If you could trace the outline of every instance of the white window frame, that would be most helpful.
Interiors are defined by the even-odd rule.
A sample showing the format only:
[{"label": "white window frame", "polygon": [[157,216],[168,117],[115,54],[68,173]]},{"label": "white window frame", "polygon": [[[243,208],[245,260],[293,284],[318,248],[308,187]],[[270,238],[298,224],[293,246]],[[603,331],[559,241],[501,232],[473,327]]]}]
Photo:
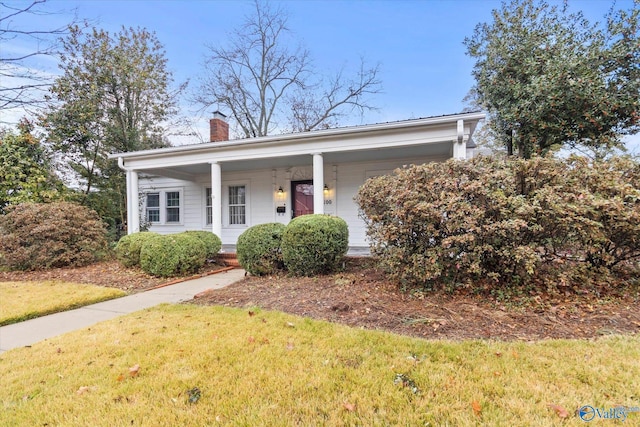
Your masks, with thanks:
[{"label": "white window frame", "polygon": [[[144,193],[144,202],[145,206],[144,211],[145,221],[152,225],[156,224],[160,224],[161,218],[161,193],[158,191],[149,191]],[[147,202],[148,202],[148,195],[158,195],[158,206],[149,207]],[[149,220],[149,209],[157,210],[158,214],[158,221],[153,221]]]},{"label": "white window frame", "polygon": [[[213,214],[212,209],[213,211],[212,202],[212,197],[208,197],[207,193],[209,192],[209,195],[212,196],[212,189],[210,186],[204,188],[204,227],[211,227],[212,225]],[[209,221],[209,212],[211,212],[211,221]]]},{"label": "white window frame", "polygon": [[[246,181],[237,181],[223,182],[222,191],[223,201],[223,227],[234,229],[243,229],[251,226],[251,210],[250,203],[251,197],[250,186],[250,182],[245,180]],[[238,186],[245,186],[245,224],[230,224],[230,214],[229,191],[229,187],[235,187]]]},{"label": "white window frame", "polygon": [[[147,206],[147,194],[159,194],[160,204],[159,208],[160,212],[160,222],[150,222],[151,226],[161,226],[165,225],[170,226],[183,225],[184,219],[184,207],[185,205],[183,188],[177,187],[173,187],[171,188],[147,188],[142,191],[144,195],[144,206],[145,218],[146,220]],[[168,222],[167,219],[167,208],[175,208],[175,207],[179,208],[179,221],[175,222],[176,221]],[[172,192],[177,192],[179,195],[179,206],[167,206],[167,194]]]},{"label": "white window frame", "polygon": [[[183,199],[182,194],[179,190],[164,190],[164,198],[165,204],[164,208],[165,216],[165,223],[170,224],[182,224],[183,203]],[[169,221],[169,209],[178,209],[178,220]],[[169,205],[169,194],[173,194],[177,193],[178,197],[177,201],[179,205]]]}]

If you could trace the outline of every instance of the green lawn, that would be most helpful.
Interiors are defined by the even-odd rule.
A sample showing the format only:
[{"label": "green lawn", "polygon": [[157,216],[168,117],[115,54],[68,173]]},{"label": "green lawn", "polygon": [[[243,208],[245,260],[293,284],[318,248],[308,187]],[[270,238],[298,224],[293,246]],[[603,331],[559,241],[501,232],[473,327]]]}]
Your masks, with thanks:
[{"label": "green lawn", "polygon": [[95,303],[127,295],[121,290],[90,285],[56,281],[38,281],[36,282],[0,282],[0,326],[18,322]]},{"label": "green lawn", "polygon": [[[463,342],[428,341],[373,331],[366,331],[274,312],[185,305],[163,305],[20,349],[12,350],[0,355],[0,425],[23,426],[93,426],[328,425],[404,425],[581,426],[585,424],[573,411],[585,404],[604,409],[619,405],[640,407],[640,336],[609,336],[595,341],[557,340],[532,343],[522,342],[467,341]],[[640,413],[629,413],[628,424],[640,423]]]}]

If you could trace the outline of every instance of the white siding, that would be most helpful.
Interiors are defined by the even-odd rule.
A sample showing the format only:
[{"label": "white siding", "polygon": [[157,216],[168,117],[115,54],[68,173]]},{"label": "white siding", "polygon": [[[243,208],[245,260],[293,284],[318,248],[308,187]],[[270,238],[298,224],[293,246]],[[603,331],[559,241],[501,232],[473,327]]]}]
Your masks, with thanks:
[{"label": "white siding", "polygon": [[359,247],[368,246],[366,235],[366,227],[364,222],[359,216],[359,210],[358,206],[354,200],[358,190],[368,178],[391,172],[396,169],[411,164],[419,164],[431,161],[444,161],[444,158],[426,158],[422,159],[416,159],[398,160],[382,162],[338,164],[336,198],[337,206],[337,215],[345,220],[349,226],[349,245],[353,247]]},{"label": "white siding", "polygon": [[[234,245],[239,235],[250,226],[270,222],[280,222],[287,224],[291,218],[291,203],[290,186],[292,181],[312,178],[309,165],[302,165],[298,167],[236,172],[222,172],[223,192],[223,216],[228,215],[226,198],[228,197],[227,185],[247,184],[247,224],[243,226],[229,226],[227,221],[223,221],[221,241],[226,245]],[[349,244],[353,247],[368,247],[365,224],[359,217],[358,207],[354,200],[357,191],[367,178],[389,172],[404,165],[446,160],[442,158],[408,159],[401,160],[370,162],[329,164],[325,161],[324,178],[329,190],[325,195],[325,213],[336,215],[344,219],[349,225]],[[186,230],[207,230],[205,189],[211,185],[209,176],[200,176],[196,182],[179,180],[162,177],[148,177],[140,176],[140,192],[179,188],[182,192],[181,211],[182,224],[154,224],[149,230],[161,233],[174,233]],[[286,205],[285,214],[276,214],[277,205]],[[284,193],[281,197],[277,192],[278,187],[283,187]]]}]

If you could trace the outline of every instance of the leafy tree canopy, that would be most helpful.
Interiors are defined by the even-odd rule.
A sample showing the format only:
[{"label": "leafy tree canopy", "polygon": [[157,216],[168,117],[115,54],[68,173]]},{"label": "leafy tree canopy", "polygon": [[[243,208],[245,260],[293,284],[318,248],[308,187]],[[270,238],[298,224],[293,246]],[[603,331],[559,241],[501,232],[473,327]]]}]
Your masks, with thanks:
[{"label": "leafy tree canopy", "polygon": [[[42,122],[57,150],[65,155],[71,168],[77,173],[85,198],[85,202],[100,213],[105,220],[114,213],[104,212],[117,206],[120,221],[125,217],[124,176],[115,163],[108,160],[107,155],[113,152],[125,152],[167,146],[163,124],[175,113],[177,92],[171,93],[172,74],[168,71],[164,48],[154,34],[144,29],[123,28],[116,35],[94,27],[91,31],[84,31],[78,27],[71,27],[69,36],[62,41],[63,52],[61,58],[60,67],[63,73],[55,82],[51,90],[53,105],[42,118]],[[92,191],[96,189],[100,190],[99,194]]]},{"label": "leafy tree canopy", "polygon": [[594,149],[620,147],[622,135],[637,133],[640,129],[640,62],[639,21],[640,9],[636,0],[631,10],[611,10],[604,25],[590,23],[581,12],[569,13],[567,2],[562,7],[552,6],[542,0],[514,0],[503,3],[500,9],[493,11],[493,22],[478,24],[472,36],[465,39],[466,53],[477,60],[472,73],[477,82],[470,95],[473,102],[488,111],[492,130],[511,152],[515,148],[520,156],[529,157],[535,153],[543,153],[554,147],[583,145]]},{"label": "leafy tree canopy", "polygon": [[64,193],[64,188],[62,184],[52,171],[49,155],[39,140],[33,133],[33,124],[24,118],[18,125],[18,133],[5,129],[0,132],[0,213],[8,206],[26,202],[46,202],[60,199]]}]

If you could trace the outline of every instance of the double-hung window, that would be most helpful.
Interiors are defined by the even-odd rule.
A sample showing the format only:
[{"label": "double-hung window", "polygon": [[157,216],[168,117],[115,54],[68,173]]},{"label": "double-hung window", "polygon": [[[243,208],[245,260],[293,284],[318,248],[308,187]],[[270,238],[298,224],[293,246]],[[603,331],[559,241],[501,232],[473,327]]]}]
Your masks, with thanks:
[{"label": "double-hung window", "polygon": [[152,223],[160,223],[160,193],[147,193],[146,198],[146,218],[147,222]]},{"label": "double-hung window", "polygon": [[151,224],[155,225],[172,224],[180,223],[182,220],[182,193],[181,189],[171,188],[169,189],[156,189],[145,194],[145,205],[144,209],[146,221]]},{"label": "double-hung window", "polygon": [[229,212],[229,225],[247,225],[246,216],[246,185],[230,185],[228,188],[229,204],[228,202]]},{"label": "double-hung window", "polygon": [[176,223],[180,222],[180,191],[168,191],[165,193],[166,199],[166,223]]},{"label": "double-hung window", "polygon": [[212,189],[210,188],[206,188],[206,225],[210,225],[213,223],[212,206]]},{"label": "double-hung window", "polygon": [[[248,183],[242,181],[233,183],[225,183],[222,188],[222,222],[224,227],[230,227],[234,228],[245,227],[249,225],[250,218],[248,216],[249,210],[249,187]],[[204,212],[207,227],[213,223],[213,195],[211,187],[205,187]]]}]

